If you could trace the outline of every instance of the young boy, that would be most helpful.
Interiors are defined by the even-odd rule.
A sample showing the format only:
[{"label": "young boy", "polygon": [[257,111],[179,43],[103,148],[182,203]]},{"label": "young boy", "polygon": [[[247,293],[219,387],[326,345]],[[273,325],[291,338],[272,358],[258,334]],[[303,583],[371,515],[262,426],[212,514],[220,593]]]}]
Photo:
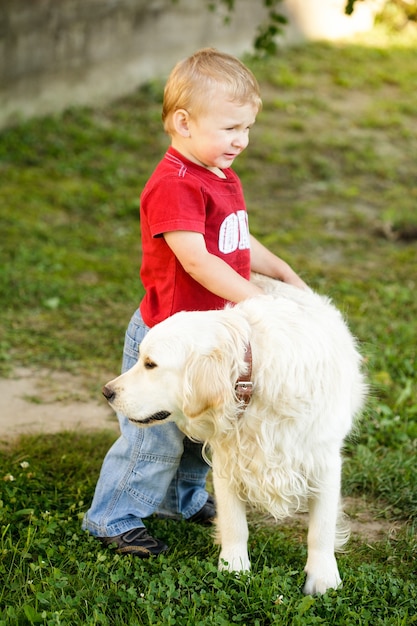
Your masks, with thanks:
[{"label": "young boy", "polygon": [[[270,252],[249,233],[246,209],[240,180],[231,168],[233,161],[248,145],[250,130],[261,107],[259,87],[254,75],[235,57],[207,47],[174,66],[165,87],[162,117],[165,129],[171,138],[171,145],[146,185],[141,196],[140,217],[143,255],[140,275],[146,292],[127,329],[122,372],[132,367],[137,359],[139,345],[148,329],[178,311],[220,309],[226,305],[260,294],[261,290],[249,281],[251,270],[276,278],[302,288],[308,287],[285,262]],[[122,415],[118,415],[122,434],[106,455],[91,507],[84,517],[83,527],[107,545],[115,544],[118,552],[146,557],[164,552],[168,546],[149,535],[142,520],[155,512],[204,524],[212,522],[215,515],[214,501],[205,488],[208,467],[201,455],[201,445],[191,441],[172,423],[145,428],[136,428]]]}]

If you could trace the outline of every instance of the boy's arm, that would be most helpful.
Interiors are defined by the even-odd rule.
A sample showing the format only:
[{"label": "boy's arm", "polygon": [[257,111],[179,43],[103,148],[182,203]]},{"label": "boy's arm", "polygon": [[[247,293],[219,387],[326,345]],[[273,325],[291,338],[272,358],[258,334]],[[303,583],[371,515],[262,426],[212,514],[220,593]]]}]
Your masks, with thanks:
[{"label": "boy's arm", "polygon": [[220,258],[208,252],[203,235],[199,233],[188,231],[172,231],[163,234],[167,244],[171,249],[186,272],[195,280],[211,292],[224,299],[236,303],[263,293],[261,289],[241,276],[224,261]]},{"label": "boy's arm", "polygon": [[[189,231],[174,231],[164,233],[164,239],[179,261],[186,272],[199,283],[213,293],[225,299],[236,303],[263,293],[261,289],[241,276],[224,261],[220,258],[208,252],[203,235]],[[251,269],[256,272],[279,279],[301,288],[308,289],[308,287],[286,263],[277,257],[251,236]]]},{"label": "boy's arm", "polygon": [[303,289],[309,289],[305,282],[301,279],[287,263],[270,251],[257,240],[254,236],[250,235],[251,249],[251,270],[282,281]]}]

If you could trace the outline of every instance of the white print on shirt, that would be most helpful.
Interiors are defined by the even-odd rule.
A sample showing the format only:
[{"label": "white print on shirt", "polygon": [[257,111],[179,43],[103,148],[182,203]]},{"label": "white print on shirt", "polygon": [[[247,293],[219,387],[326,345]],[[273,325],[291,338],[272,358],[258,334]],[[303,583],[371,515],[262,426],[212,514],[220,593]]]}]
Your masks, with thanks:
[{"label": "white print on shirt", "polygon": [[243,210],[240,210],[235,213],[231,214],[225,219],[221,225],[219,233],[219,240],[218,244],[220,253],[227,254],[231,253],[239,249],[241,250],[250,248],[250,242],[247,213]]}]

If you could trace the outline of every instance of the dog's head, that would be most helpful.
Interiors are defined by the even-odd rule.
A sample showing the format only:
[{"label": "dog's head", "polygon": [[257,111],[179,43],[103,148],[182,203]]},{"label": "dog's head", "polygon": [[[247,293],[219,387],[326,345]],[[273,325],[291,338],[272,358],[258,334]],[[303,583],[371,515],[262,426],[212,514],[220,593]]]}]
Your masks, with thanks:
[{"label": "dog's head", "polygon": [[181,429],[188,430],[186,422],[207,414],[213,415],[223,410],[226,405],[235,403],[234,384],[245,365],[240,356],[244,342],[241,328],[236,328],[233,318],[237,315],[233,310],[220,311],[179,313],[152,328],[141,343],[138,361],[134,367],[124,374],[106,384],[103,388],[103,392],[113,409],[122,413],[138,426],[146,426],[168,420],[176,422]]}]

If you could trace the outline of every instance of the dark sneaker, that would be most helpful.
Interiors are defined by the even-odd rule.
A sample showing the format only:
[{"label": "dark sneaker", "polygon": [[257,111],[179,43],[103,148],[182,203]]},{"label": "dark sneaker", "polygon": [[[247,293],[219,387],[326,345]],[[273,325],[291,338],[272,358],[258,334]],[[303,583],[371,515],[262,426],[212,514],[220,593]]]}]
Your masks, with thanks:
[{"label": "dark sneaker", "polygon": [[216,514],[216,508],[215,501],[213,496],[209,494],[206,504],[195,514],[186,521],[203,525],[209,525],[213,524]]},{"label": "dark sneaker", "polygon": [[106,546],[110,546],[115,545],[116,552],[122,554],[130,554],[142,558],[146,558],[157,555],[168,550],[168,546],[161,541],[150,536],[145,527],[136,528],[114,537],[96,537]]}]

